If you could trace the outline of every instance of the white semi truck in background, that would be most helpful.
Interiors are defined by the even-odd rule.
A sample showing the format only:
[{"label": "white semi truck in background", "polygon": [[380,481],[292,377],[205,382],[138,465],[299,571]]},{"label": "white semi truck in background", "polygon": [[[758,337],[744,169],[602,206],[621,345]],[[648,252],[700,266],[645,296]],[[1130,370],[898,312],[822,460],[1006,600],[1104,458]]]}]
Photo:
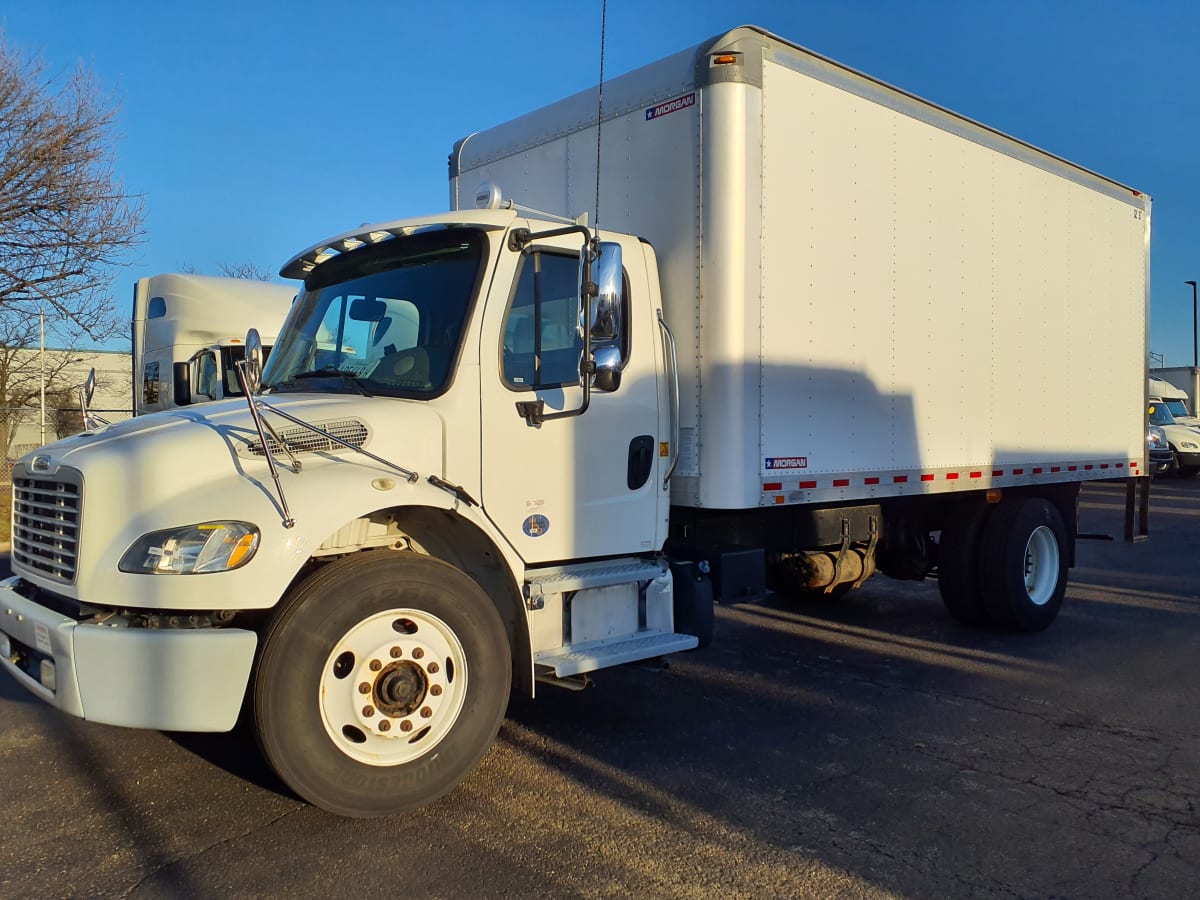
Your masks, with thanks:
[{"label": "white semi truck in background", "polygon": [[[740,28],[605,84],[602,131],[593,90],[458,142],[450,159],[451,211],[356,228],[297,253],[281,273],[304,283],[264,372],[254,335],[242,370],[253,395],[98,428],[26,456],[14,471],[13,578],[0,585],[0,663],[29,690],[66,713],[101,722],[166,730],[227,731],[243,711],[274,771],[303,798],[339,814],[368,817],[412,808],[447,792],[476,766],[498,731],[511,687],[532,694],[536,682],[578,687],[597,669],[693,648],[711,636],[713,590],[727,600],[759,591],[768,571],[793,590],[844,591],[876,572],[917,580],[934,573],[950,613],[972,624],[1037,632],[1056,618],[1074,557],[1078,489],[1087,480],[1127,478],[1130,506],[1146,484],[1145,358],[1150,200],[1145,195],[754,28]],[[595,201],[599,176],[599,232],[571,221]]]},{"label": "white semi truck in background", "polygon": [[1200,420],[1190,413],[1187,403],[1187,391],[1152,373],[1148,379],[1148,399],[1150,406],[1150,424],[1161,428],[1173,456],[1172,473],[1181,478],[1194,477],[1200,469]]},{"label": "white semi truck in background", "polygon": [[296,294],[295,286],[232,278],[179,273],[167,273],[137,280],[135,284],[131,322],[133,413],[139,415],[197,402],[241,395],[234,366],[244,355],[244,338],[249,327],[259,328],[268,353]]},{"label": "white semi truck in background", "polygon": [[1152,389],[1155,381],[1164,382],[1177,389],[1181,394],[1174,399],[1183,401],[1184,406],[1172,405],[1172,411],[1177,417],[1185,419],[1190,424],[1200,424],[1200,419],[1197,418],[1197,402],[1200,397],[1200,368],[1189,366],[1185,367],[1176,367],[1154,368],[1149,371]]}]

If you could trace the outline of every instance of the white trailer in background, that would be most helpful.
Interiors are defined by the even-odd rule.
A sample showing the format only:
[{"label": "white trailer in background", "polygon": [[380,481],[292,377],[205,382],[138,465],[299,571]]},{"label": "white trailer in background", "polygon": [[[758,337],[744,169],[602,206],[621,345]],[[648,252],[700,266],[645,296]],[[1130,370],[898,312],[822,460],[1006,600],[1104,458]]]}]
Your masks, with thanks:
[{"label": "white trailer in background", "polygon": [[139,279],[135,284],[131,324],[133,381],[133,411],[136,416],[198,401],[243,395],[234,370],[235,362],[244,357],[244,339],[248,328],[258,327],[269,349],[296,294],[295,286],[229,278],[170,273]]},{"label": "white trailer in background", "polygon": [[[740,28],[606,84],[602,134],[593,90],[459,142],[451,158],[451,212],[364,226],[313,245],[285,264],[282,275],[304,281],[254,397],[108,426],[27,455],[14,470],[13,579],[0,585],[0,666],[56,708],[94,721],[167,730],[229,730],[245,708],[269,763],[300,796],[340,814],[367,816],[406,810],[447,792],[476,766],[500,727],[511,687],[532,693],[535,681],[578,687],[594,670],[691,648],[711,637],[714,592],[729,600],[761,590],[767,567],[792,588],[833,592],[859,585],[876,570],[904,579],[936,574],[949,612],[966,622],[1036,632],[1055,620],[1074,556],[1078,489],[1088,479],[1127,478],[1130,523],[1147,464],[1145,376],[1149,199],[1140,193],[753,28]],[[600,235],[570,221],[595,202],[598,146]],[[246,375],[257,384],[256,342],[248,338]]]}]

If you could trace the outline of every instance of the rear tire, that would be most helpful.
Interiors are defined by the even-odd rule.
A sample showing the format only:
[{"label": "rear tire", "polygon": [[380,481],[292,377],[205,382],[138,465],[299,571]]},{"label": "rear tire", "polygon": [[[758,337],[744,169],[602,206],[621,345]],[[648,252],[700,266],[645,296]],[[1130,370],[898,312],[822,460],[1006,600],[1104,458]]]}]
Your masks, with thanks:
[{"label": "rear tire", "polygon": [[1004,502],[991,514],[983,530],[980,558],[981,593],[989,619],[996,625],[1026,632],[1038,632],[1049,626],[1057,616],[1065,594],[1068,570],[1066,529],[1056,507],[1043,498],[1015,498]]},{"label": "rear tire", "polygon": [[256,668],[253,687],[254,727],[263,755],[282,780],[303,799],[338,815],[367,818],[401,812],[429,803],[455,787],[476,767],[496,736],[506,708],[511,682],[510,647],[497,609],[476,582],[456,568],[432,558],[390,551],[369,551],[323,566],[288,598],[267,629]]},{"label": "rear tire", "polygon": [[980,590],[979,567],[979,555],[981,535],[993,507],[982,503],[961,504],[949,512],[943,526],[939,543],[938,568],[938,585],[944,603],[950,615],[963,624],[975,627],[989,625],[989,619]]}]

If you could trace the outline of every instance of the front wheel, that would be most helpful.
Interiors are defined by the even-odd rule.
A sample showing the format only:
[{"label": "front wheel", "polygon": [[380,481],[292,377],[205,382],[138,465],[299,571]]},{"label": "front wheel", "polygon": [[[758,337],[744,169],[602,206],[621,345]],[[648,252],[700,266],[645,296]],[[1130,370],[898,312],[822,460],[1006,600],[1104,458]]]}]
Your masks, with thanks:
[{"label": "front wheel", "polygon": [[510,649],[498,611],[480,587],[461,571],[432,558],[386,551],[360,553],[321,568],[290,596],[266,632],[253,687],[255,731],[265,756],[282,780],[302,798],[340,816],[367,817],[401,812],[430,802],[459,784],[479,763],[498,731],[508,699],[511,673]]},{"label": "front wheel", "polygon": [[980,551],[981,594],[988,617],[994,624],[1028,632],[1038,632],[1049,626],[1057,616],[1065,595],[1068,571],[1066,530],[1061,517],[1054,505],[1042,498],[1014,498],[1004,502],[991,513],[983,530]]}]

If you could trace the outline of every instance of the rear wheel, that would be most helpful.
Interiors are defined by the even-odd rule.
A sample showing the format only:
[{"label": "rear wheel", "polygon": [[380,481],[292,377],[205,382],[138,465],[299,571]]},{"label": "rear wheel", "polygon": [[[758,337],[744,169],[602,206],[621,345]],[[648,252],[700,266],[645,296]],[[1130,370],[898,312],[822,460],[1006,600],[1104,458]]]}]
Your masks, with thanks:
[{"label": "rear wheel", "polygon": [[1042,631],[1053,622],[1059,611],[1065,594],[1067,578],[1066,530],[1055,506],[1042,498],[1015,498],[1002,503],[991,515],[983,530],[980,557],[981,592],[985,610],[994,624],[1028,632]]},{"label": "rear wheel", "polygon": [[453,788],[475,768],[496,735],[507,703],[511,675],[510,650],[503,625],[493,603],[470,577],[441,561],[414,555],[374,550],[327,565],[298,587],[275,618],[264,639],[253,686],[255,731],[265,756],[282,780],[305,800],[340,815],[363,817],[396,813],[428,803]]},{"label": "rear wheel", "polygon": [[942,528],[938,554],[938,585],[944,603],[949,613],[960,622],[972,626],[981,626],[988,623],[988,617],[980,590],[979,567],[980,538],[992,507],[983,503],[958,505],[949,512]]}]

